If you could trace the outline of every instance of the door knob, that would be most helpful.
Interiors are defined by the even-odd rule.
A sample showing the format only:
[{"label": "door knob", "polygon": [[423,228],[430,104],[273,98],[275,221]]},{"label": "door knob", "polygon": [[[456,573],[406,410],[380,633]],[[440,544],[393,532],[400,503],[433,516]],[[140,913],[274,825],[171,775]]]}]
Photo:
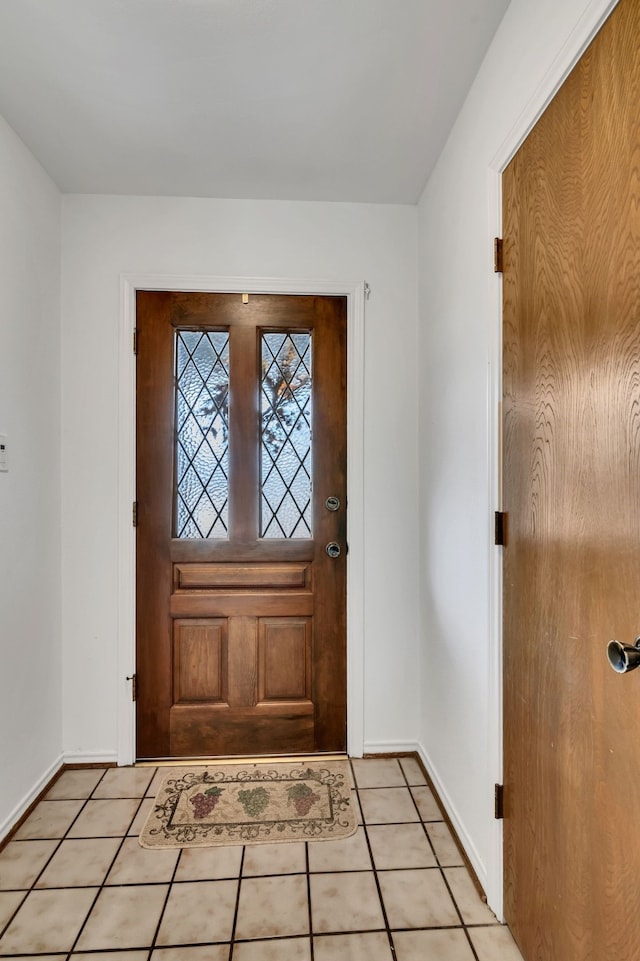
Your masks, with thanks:
[{"label": "door knob", "polygon": [[640,666],[640,636],[635,639],[633,646],[623,644],[616,640],[611,640],[607,647],[607,656],[611,667],[618,673],[626,673],[635,669]]},{"label": "door knob", "polygon": [[340,556],[341,552],[340,545],[336,542],[329,542],[326,546],[325,550],[329,557],[336,558]]}]

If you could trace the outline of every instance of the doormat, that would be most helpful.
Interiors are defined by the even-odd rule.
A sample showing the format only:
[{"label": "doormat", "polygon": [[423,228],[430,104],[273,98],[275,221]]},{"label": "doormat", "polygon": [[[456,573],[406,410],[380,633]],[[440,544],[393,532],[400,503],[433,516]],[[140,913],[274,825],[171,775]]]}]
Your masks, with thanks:
[{"label": "doormat", "polygon": [[275,763],[171,768],[160,785],[154,806],[139,837],[139,844],[145,848],[164,848],[246,844],[295,840],[316,841],[348,837],[355,833],[357,826],[353,800],[350,767],[348,761],[333,761],[305,763]]}]

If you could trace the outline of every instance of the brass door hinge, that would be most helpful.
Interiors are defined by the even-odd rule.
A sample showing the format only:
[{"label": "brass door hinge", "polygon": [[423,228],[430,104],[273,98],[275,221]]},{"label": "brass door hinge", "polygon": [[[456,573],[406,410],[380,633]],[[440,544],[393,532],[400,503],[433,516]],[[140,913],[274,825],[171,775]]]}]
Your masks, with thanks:
[{"label": "brass door hinge", "polygon": [[134,328],[133,333],[133,341],[132,346],[134,355],[137,355],[138,351],[138,333],[137,328]]},{"label": "brass door hinge", "polygon": [[499,820],[504,818],[504,786],[501,784],[495,784],[494,806],[495,814],[494,813],[495,819]]},{"label": "brass door hinge", "polygon": [[502,238],[495,237],[494,240],[494,272],[499,273],[503,273],[503,242]]},{"label": "brass door hinge", "polygon": [[133,702],[137,701],[137,674],[134,673],[126,678],[127,680],[132,682],[131,691],[131,696]]},{"label": "brass door hinge", "polygon": [[132,508],[132,523],[133,527],[138,527],[138,504],[137,500],[133,501]]},{"label": "brass door hinge", "polygon": [[494,543],[498,546],[504,546],[506,542],[506,529],[507,517],[506,512],[500,511],[496,511],[494,516],[495,518],[494,522],[495,526]]}]

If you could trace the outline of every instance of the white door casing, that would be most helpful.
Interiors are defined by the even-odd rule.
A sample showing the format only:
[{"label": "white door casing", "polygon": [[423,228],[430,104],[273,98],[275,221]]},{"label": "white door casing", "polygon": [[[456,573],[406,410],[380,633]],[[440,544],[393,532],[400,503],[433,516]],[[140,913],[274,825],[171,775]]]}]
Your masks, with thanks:
[{"label": "white door casing", "polygon": [[135,762],[135,705],[132,700],[130,676],[135,673],[135,530],[132,523],[132,505],[136,495],[135,459],[136,368],[133,347],[135,321],[135,295],[137,289],[241,293],[342,295],[347,297],[347,378],[348,492],[347,539],[349,546],[347,562],[347,749],[351,756],[362,757],[364,741],[364,363],[364,323],[365,283],[306,279],[229,277],[143,274],[121,274],[121,291],[118,376],[118,542],[117,739],[117,756],[119,766]]}]

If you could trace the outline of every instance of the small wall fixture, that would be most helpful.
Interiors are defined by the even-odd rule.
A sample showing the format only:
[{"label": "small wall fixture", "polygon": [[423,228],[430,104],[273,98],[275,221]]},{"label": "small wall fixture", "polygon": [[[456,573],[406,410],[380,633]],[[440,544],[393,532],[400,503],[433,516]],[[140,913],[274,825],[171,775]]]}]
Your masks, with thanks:
[{"label": "small wall fixture", "polygon": [[636,638],[633,646],[623,644],[616,640],[611,640],[607,647],[607,655],[610,666],[618,673],[626,673],[635,669],[640,666],[640,636]]}]

